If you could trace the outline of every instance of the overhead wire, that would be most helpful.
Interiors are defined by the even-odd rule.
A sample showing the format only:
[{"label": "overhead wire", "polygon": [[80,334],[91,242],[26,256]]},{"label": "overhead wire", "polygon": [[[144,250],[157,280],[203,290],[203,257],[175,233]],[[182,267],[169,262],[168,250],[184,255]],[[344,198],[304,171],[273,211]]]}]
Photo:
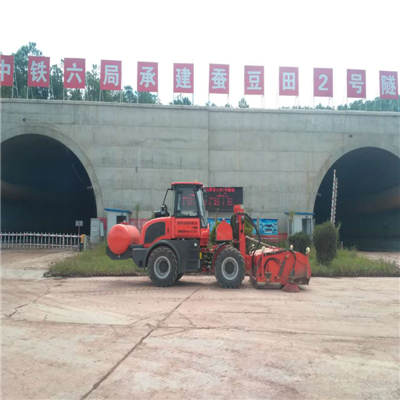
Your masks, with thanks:
[{"label": "overhead wire", "polygon": [[69,151],[67,146],[65,146],[69,161],[70,161],[72,168],[75,174],[81,182],[85,185],[87,185],[81,178],[78,174],[75,168],[71,159],[70,158]]}]

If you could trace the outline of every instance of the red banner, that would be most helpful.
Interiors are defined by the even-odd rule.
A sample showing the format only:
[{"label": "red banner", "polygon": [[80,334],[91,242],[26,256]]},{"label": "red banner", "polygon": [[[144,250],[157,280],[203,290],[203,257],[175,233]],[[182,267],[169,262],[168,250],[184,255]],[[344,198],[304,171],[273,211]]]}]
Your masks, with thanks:
[{"label": "red banner", "polygon": [[13,86],[14,66],[14,56],[12,56],[0,55],[0,86]]},{"label": "red banner", "polygon": [[194,93],[194,64],[190,64],[174,63],[174,93]]},{"label": "red banner", "polygon": [[100,88],[102,90],[112,90],[119,91],[121,90],[122,70],[122,61],[102,60],[101,61]]},{"label": "red banner", "polygon": [[279,67],[279,96],[299,96],[299,72],[297,67]]},{"label": "red banner", "polygon": [[49,87],[50,77],[50,57],[41,57],[29,56],[28,61],[28,87]]},{"label": "red banner", "polygon": [[366,70],[359,70],[347,69],[347,98],[357,98],[366,99]]},{"label": "red banner", "polygon": [[245,95],[264,95],[264,66],[244,66],[244,91]]},{"label": "red banner", "polygon": [[137,92],[158,92],[158,63],[154,62],[138,62],[137,77]]},{"label": "red banner", "polygon": [[209,93],[229,94],[229,65],[221,64],[210,64],[209,69]]},{"label": "red banner", "polygon": [[86,71],[85,66],[85,59],[75,58],[64,58],[64,88],[73,89],[85,89],[85,75]]},{"label": "red banner", "polygon": [[391,71],[379,71],[380,87],[380,99],[398,99],[398,76],[397,72]]},{"label": "red banner", "polygon": [[314,97],[326,97],[333,98],[333,69],[323,68],[314,68]]}]

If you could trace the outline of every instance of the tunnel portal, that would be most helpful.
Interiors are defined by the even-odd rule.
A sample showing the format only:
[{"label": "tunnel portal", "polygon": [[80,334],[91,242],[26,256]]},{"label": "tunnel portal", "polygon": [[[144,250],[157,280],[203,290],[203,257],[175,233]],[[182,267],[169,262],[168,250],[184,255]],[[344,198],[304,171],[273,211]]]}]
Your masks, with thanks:
[{"label": "tunnel portal", "polygon": [[82,233],[89,233],[90,227],[90,217],[97,217],[96,200],[90,179],[84,167],[75,154],[62,143],[46,136],[34,134],[25,134],[7,140],[1,144],[1,228],[2,232],[76,233],[77,229],[75,225],[75,220],[83,220],[83,226]]},{"label": "tunnel portal", "polygon": [[334,163],[324,177],[317,194],[314,209],[317,224],[330,219],[332,195],[333,171],[335,170],[339,181],[337,202],[336,221],[340,223],[340,237],[345,246],[354,246],[363,250],[400,250],[400,159],[388,151],[371,147],[365,147],[347,153]]}]

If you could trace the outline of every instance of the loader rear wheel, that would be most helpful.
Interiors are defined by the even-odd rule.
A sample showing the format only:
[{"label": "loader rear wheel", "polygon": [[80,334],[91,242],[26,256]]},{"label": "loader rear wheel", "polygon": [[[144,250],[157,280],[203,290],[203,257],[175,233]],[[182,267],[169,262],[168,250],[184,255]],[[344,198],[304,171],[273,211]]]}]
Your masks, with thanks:
[{"label": "loader rear wheel", "polygon": [[155,286],[160,287],[168,287],[172,285],[177,281],[178,271],[178,263],[177,258],[174,252],[169,248],[165,246],[160,246],[155,249],[150,255],[148,262],[149,277]]},{"label": "loader rear wheel", "polygon": [[215,264],[215,275],[219,285],[225,288],[238,288],[241,284],[244,278],[245,274],[245,262],[243,257],[240,251],[233,247],[228,246],[218,255]]}]

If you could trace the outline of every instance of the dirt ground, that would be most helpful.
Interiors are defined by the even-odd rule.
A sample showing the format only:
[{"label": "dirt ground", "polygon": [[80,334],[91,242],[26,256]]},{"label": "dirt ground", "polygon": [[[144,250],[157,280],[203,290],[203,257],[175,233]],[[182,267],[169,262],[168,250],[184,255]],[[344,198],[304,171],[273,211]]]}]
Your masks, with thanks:
[{"label": "dirt ground", "polygon": [[395,278],[312,279],[310,285],[297,294],[283,292],[279,290],[255,290],[247,279],[239,290],[220,289],[213,277],[186,276],[173,288],[155,288],[147,278],[42,279],[42,272],[55,258],[69,256],[64,253],[2,251],[3,278],[2,283],[2,399],[278,399],[400,399],[400,356],[399,333],[400,280]]}]

